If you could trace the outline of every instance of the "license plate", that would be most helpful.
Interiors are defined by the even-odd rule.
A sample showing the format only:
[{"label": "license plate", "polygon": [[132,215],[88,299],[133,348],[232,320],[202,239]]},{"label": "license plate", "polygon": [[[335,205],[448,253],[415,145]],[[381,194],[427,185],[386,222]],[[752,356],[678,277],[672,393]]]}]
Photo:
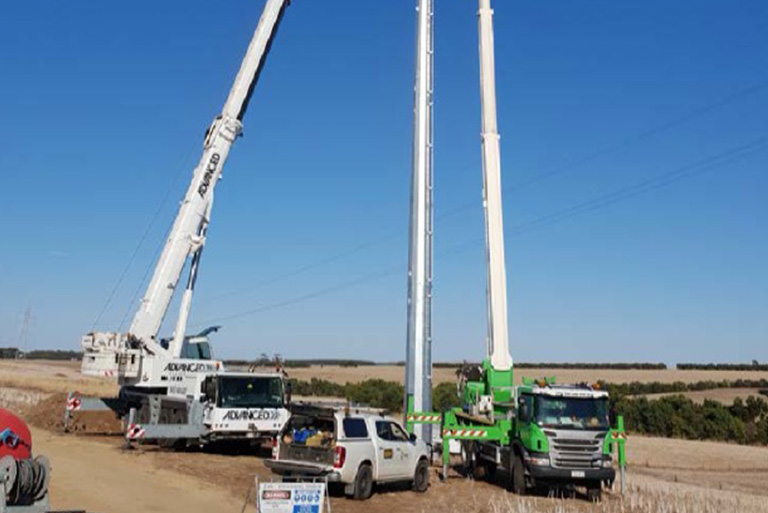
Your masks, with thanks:
[{"label": "license plate", "polygon": [[571,472],[571,477],[574,478],[584,478],[585,476],[585,472],[583,471],[575,471],[575,470]]}]

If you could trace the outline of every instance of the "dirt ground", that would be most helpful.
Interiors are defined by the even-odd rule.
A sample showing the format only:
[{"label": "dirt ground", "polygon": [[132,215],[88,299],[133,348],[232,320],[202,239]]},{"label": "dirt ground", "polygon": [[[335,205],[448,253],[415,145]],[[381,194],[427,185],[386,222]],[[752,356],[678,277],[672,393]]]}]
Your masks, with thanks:
[{"label": "dirt ground", "polygon": [[156,461],[141,454],[121,451],[116,439],[106,441],[87,437],[69,436],[33,429],[33,447],[36,454],[45,454],[52,462],[51,500],[54,509],[85,509],[96,512],[110,513],[161,512],[209,513],[219,511],[239,511],[243,504],[229,491],[204,480],[162,468]]},{"label": "dirt ground", "polygon": [[[105,513],[164,512],[241,512],[256,477],[266,481],[272,478],[262,459],[269,454],[216,454],[204,452],[169,452],[149,446],[126,452],[119,437],[67,435],[60,432],[59,420],[63,412],[65,392],[74,388],[90,393],[115,393],[114,383],[79,376],[76,364],[43,362],[0,362],[0,406],[17,410],[33,425],[34,452],[48,456],[53,462],[52,498],[54,509],[81,508]],[[607,493],[602,505],[592,505],[581,499],[521,498],[504,491],[505,474],[500,473],[496,483],[469,480],[454,474],[444,483],[433,474],[431,487],[425,495],[398,488],[380,488],[371,500],[361,504],[336,495],[332,500],[334,513],[392,513],[451,512],[472,513],[531,512],[641,512],[672,511],[689,513],[733,511],[744,512],[768,512],[768,448],[639,437],[632,437],[628,444],[629,471],[627,493],[621,498],[616,490]],[[371,376],[371,367],[355,369],[335,369],[349,374],[334,377],[341,381],[355,381]],[[375,368],[391,373],[375,376],[393,380],[398,367]],[[327,367],[318,370],[318,377],[330,377],[334,372]],[[735,379],[720,374],[715,378],[696,376],[696,379]],[[656,381],[661,371],[650,371]]]},{"label": "dirt ground", "polygon": [[[498,483],[477,482],[454,475],[444,483],[433,474],[431,487],[425,495],[396,488],[380,489],[370,500],[363,504],[336,496],[331,500],[336,513],[360,512],[363,506],[367,513],[411,513],[432,512],[495,513],[504,511],[537,512],[627,511],[632,512],[678,511],[683,512],[714,511],[768,512],[768,449],[732,446],[724,444],[633,437],[629,444],[630,464],[627,495],[622,499],[616,490],[608,493],[600,506],[588,504],[581,498],[562,500],[542,497],[522,498],[508,494],[503,488],[504,474],[500,474]],[[231,512],[241,511],[256,476],[263,481],[273,479],[263,462],[264,455],[234,455],[193,452],[174,453],[150,447],[129,451],[122,450],[120,439],[112,438],[65,435],[34,429],[35,452],[48,455],[54,463],[52,497],[54,508],[86,507],[89,511],[128,513],[138,511]],[[674,503],[679,507],[668,509]]]}]

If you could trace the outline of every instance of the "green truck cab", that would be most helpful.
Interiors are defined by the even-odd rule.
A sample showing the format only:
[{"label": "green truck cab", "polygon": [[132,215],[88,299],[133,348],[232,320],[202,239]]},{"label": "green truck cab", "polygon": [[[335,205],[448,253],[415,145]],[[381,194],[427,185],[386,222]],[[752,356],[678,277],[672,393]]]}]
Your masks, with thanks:
[{"label": "green truck cab", "polygon": [[586,385],[557,385],[548,381],[529,382],[515,388],[517,409],[513,424],[512,446],[516,457],[521,459],[525,479],[518,475],[516,488],[540,485],[577,484],[585,486],[591,498],[599,498],[603,483],[613,483],[615,476],[612,454],[614,443],[609,422],[609,408],[608,393]]}]

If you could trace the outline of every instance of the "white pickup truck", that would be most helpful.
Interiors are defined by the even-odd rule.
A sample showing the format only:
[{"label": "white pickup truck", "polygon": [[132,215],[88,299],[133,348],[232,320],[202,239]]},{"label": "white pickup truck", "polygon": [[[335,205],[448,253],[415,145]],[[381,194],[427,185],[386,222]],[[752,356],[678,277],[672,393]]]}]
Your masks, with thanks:
[{"label": "white pickup truck", "polygon": [[265,462],[274,473],[287,477],[326,477],[330,483],[343,483],[346,495],[362,501],[371,496],[374,483],[397,482],[410,482],[414,491],[423,492],[428,488],[430,475],[429,464],[430,450],[425,442],[409,435],[399,423],[382,415],[369,413],[354,413],[341,410],[294,404],[291,408],[292,415],[279,435],[273,454],[273,459]]}]

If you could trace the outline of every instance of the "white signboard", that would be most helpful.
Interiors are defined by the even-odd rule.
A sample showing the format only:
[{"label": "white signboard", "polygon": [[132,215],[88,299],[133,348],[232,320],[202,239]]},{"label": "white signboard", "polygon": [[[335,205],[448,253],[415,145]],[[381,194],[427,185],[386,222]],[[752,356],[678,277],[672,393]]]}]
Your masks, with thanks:
[{"label": "white signboard", "polygon": [[260,483],[258,489],[258,513],[322,513],[326,494],[326,482],[320,483]]}]

